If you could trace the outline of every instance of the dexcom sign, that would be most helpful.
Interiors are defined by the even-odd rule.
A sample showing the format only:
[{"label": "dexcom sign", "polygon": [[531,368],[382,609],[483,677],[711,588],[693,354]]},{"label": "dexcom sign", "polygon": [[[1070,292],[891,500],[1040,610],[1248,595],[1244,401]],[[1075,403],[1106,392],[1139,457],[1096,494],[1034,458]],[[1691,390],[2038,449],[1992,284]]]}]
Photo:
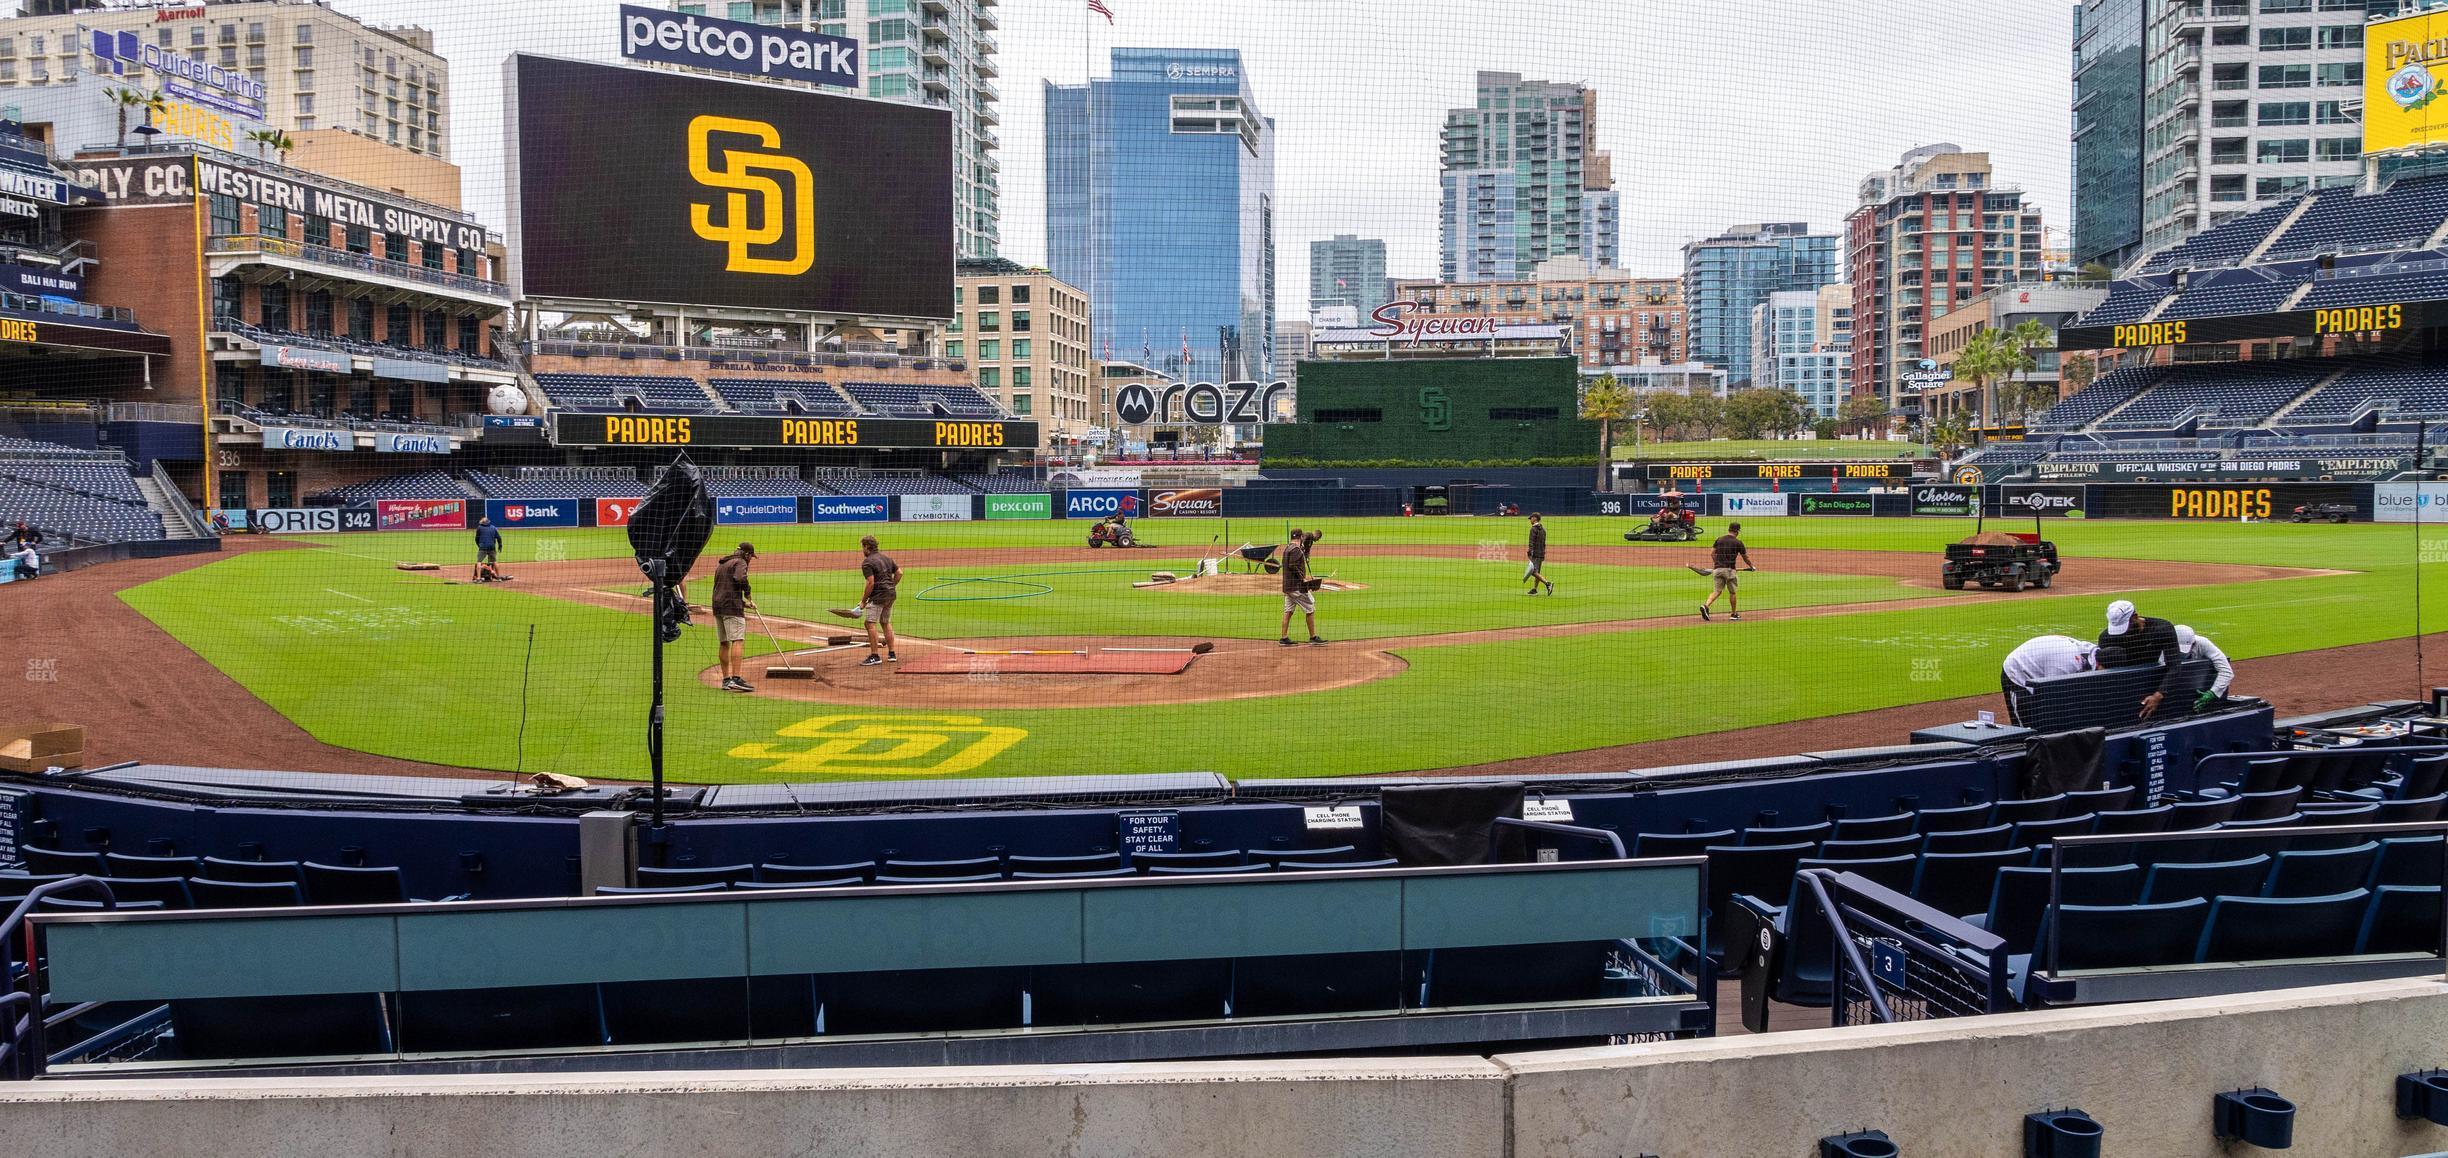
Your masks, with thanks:
[{"label": "dexcom sign", "polygon": [[1135,490],[1074,490],[1066,492],[1064,517],[1073,519],[1086,518],[1101,518],[1116,514],[1134,518],[1141,513],[1139,492]]}]

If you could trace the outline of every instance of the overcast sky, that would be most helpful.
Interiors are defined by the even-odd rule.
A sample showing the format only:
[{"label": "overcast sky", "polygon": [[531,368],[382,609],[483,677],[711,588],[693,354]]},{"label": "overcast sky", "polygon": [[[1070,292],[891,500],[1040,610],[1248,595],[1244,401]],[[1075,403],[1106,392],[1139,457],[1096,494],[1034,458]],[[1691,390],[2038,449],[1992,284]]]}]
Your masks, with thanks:
[{"label": "overcast sky", "polygon": [[[1278,312],[1296,318],[1306,298],[1308,242],[1344,232],[1386,239],[1393,276],[1432,276],[1436,270],[1438,138],[1445,109],[1471,104],[1476,70],[1592,84],[1600,90],[1598,146],[1611,151],[1623,208],[1623,265],[1641,275],[1679,274],[1679,246],[1738,222],[1801,219],[1831,229],[1852,206],[1859,180],[1915,145],[1946,141],[1992,153],[2000,183],[2022,187],[2043,210],[2054,242],[2068,223],[2071,4],[2066,0],[1724,0],[1711,4],[1617,0],[1106,0],[1118,17],[1110,28],[1080,0],[1004,0],[999,6],[1003,255],[1030,264],[1044,259],[1041,82],[1076,83],[1114,47],[1238,48],[1262,110],[1277,123]],[[500,60],[516,49],[607,60],[616,57],[615,0],[334,0],[336,8],[377,23],[419,23],[432,28],[453,68],[454,158],[466,168],[468,207],[501,225]],[[620,125],[606,123],[605,139],[617,148]]]}]

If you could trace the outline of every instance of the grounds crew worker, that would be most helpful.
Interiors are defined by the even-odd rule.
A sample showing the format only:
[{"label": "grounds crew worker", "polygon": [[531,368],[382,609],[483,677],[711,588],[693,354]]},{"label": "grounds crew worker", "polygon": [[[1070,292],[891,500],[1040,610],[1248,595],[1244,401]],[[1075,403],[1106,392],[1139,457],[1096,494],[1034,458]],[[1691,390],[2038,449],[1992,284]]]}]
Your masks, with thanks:
[{"label": "grounds crew worker", "polygon": [[475,533],[475,543],[477,550],[475,578],[486,579],[487,565],[494,565],[497,571],[499,549],[502,541],[501,531],[486,518],[481,518]]},{"label": "grounds crew worker", "polygon": [[[861,661],[861,666],[873,666],[887,662],[898,662],[895,637],[891,623],[891,609],[896,599],[900,570],[896,562],[881,552],[874,536],[863,536],[861,542],[864,586],[860,609],[868,637],[870,654]],[[879,626],[881,629],[883,654],[877,654]]]},{"label": "grounds crew worker", "polygon": [[2202,659],[2211,663],[2216,671],[2213,681],[2199,696],[2194,706],[2195,712],[2206,710],[2223,700],[2234,679],[2235,674],[2233,666],[2227,655],[2216,644],[2186,625],[2177,625],[2174,629],[2179,653],[2185,660]]},{"label": "grounds crew worker", "polygon": [[2162,703],[2175,678],[2177,666],[2185,658],[2179,649],[2175,626],[2171,621],[2139,615],[2132,601],[2117,600],[2107,610],[2107,626],[2098,639],[2099,653],[2098,666],[2105,669],[2163,664],[2166,671],[2160,688],[2145,696],[2141,702],[2138,718],[2147,720]]},{"label": "grounds crew worker", "polygon": [[1527,553],[1528,565],[1522,578],[1530,583],[1530,589],[1524,594],[1537,595],[1540,585],[1544,584],[1550,597],[1554,592],[1554,584],[1543,575],[1543,567],[1546,555],[1547,535],[1540,513],[1534,512],[1528,516],[1529,526]]},{"label": "grounds crew worker", "polygon": [[2001,688],[2007,707],[2007,718],[2010,723],[2021,725],[2020,705],[2022,697],[2029,694],[2035,681],[2075,674],[2095,669],[2098,665],[2099,648],[2097,644],[2062,635],[2049,634],[2032,638],[2009,653],[2002,666]]},{"label": "grounds crew worker", "polygon": [[757,552],[751,543],[741,542],[733,553],[723,557],[716,566],[711,608],[717,624],[719,662],[723,677],[721,685],[724,690],[745,693],[754,691],[742,676],[742,655],[746,630],[746,611],[755,606],[750,596],[749,567]]},{"label": "grounds crew worker", "polygon": [[1281,561],[1281,588],[1284,600],[1284,611],[1279,632],[1279,645],[1293,647],[1294,641],[1289,635],[1289,626],[1296,610],[1304,614],[1309,633],[1308,642],[1315,646],[1327,642],[1317,634],[1315,620],[1315,585],[1307,578],[1311,548],[1323,536],[1317,531],[1302,533],[1295,529]]},{"label": "grounds crew worker", "polygon": [[1712,544],[1712,568],[1706,569],[1693,565],[1689,568],[1696,573],[1713,578],[1714,584],[1712,592],[1699,606],[1700,617],[1705,621],[1711,619],[1711,607],[1720,594],[1728,599],[1731,620],[1739,621],[1738,581],[1735,564],[1738,558],[1745,570],[1756,570],[1748,556],[1746,547],[1739,537],[1741,523],[1730,523],[1726,532]]}]

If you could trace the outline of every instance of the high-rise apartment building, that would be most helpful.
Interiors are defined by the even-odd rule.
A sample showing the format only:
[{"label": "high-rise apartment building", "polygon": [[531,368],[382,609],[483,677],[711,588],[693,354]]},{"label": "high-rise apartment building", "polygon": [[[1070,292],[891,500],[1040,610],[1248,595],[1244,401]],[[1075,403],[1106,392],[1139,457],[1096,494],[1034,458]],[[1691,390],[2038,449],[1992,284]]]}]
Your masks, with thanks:
[{"label": "high-rise apartment building", "polygon": [[[435,52],[432,32],[418,27],[383,28],[363,23],[315,0],[199,0],[182,5],[96,7],[0,20],[0,104],[13,89],[70,84],[90,85],[100,103],[106,83],[160,90],[161,70],[144,62],[149,52],[157,62],[165,55],[227,71],[227,86],[180,80],[205,93],[204,113],[229,119],[237,133],[269,128],[295,134],[346,131],[422,157],[448,159],[451,128],[448,64]],[[59,142],[66,149],[117,143],[99,140]],[[254,152],[242,139],[234,151]]]},{"label": "high-rise apartment building", "polygon": [[2217,223],[2309,189],[2354,184],[2362,174],[2360,114],[2366,15],[2398,7],[2381,0],[2085,0],[2076,11],[2074,262],[2119,266]]},{"label": "high-rise apartment building", "polygon": [[2043,269],[2041,215],[2036,207],[2024,204],[2021,190],[1995,185],[1989,155],[1942,143],[1908,151],[1894,168],[1867,176],[1860,186],[1858,207],[1847,217],[1848,278],[1853,288],[1853,395],[1878,394],[1907,418],[1919,414],[1918,398],[1903,390],[1902,374],[1924,358],[1925,325],[1986,290],[2011,281],[2041,281]]},{"label": "high-rise apartment building", "polygon": [[781,26],[857,40],[866,96],[950,110],[952,118],[956,255],[964,259],[992,258],[999,253],[999,197],[997,53],[997,0],[679,0],[670,6],[678,12]]},{"label": "high-rise apartment building", "polygon": [[944,337],[946,358],[967,364],[978,387],[1015,416],[1038,420],[1044,446],[1081,438],[1098,421],[1092,388],[1096,367],[1089,304],[1081,291],[1042,269],[1030,269],[1002,259],[962,261],[956,277],[955,321]]},{"label": "high-rise apartment building", "polygon": [[1530,278],[1539,262],[1562,255],[1579,255],[1594,267],[1614,266],[1618,260],[1619,212],[1608,154],[1596,149],[1597,93],[1585,85],[1527,80],[1515,73],[1479,72],[1474,107],[1449,110],[1443,130],[1440,187],[1440,277],[1448,282]]},{"label": "high-rise apartment building", "polygon": [[1310,242],[1310,274],[1309,309],[1313,311],[1332,305],[1348,305],[1365,314],[1387,301],[1390,287],[1386,274],[1385,241],[1341,233],[1331,239]]},{"label": "high-rise apartment building", "polygon": [[1682,284],[1675,278],[1638,278],[1617,269],[1593,269],[1569,256],[1544,263],[1534,278],[1462,283],[1421,280],[1397,280],[1393,300],[1413,303],[1413,309],[1442,316],[1481,317],[1516,325],[1561,324],[1571,335],[1574,355],[1586,370],[1641,362],[1676,363],[1683,361],[1686,329]]},{"label": "high-rise apartment building", "polygon": [[1047,249],[1053,273],[1088,294],[1097,333],[1116,355],[1189,381],[1271,380],[1276,319],[1274,125],[1259,110],[1237,50],[1114,49],[1109,76],[1080,85],[1046,84]]},{"label": "high-rise apartment building", "polygon": [[1752,325],[1754,388],[1782,388],[1801,396],[1815,417],[1835,419],[1850,388],[1850,344],[1851,314],[1848,288],[1840,284],[1809,291],[1779,291],[1754,307]]},{"label": "high-rise apartment building", "polygon": [[1751,319],[1755,307],[1778,291],[1808,291],[1841,280],[1838,236],[1830,233],[1812,233],[1803,221],[1736,225],[1715,237],[1684,246],[1684,300],[1689,313],[1690,359],[1726,370],[1730,384],[1740,388],[1753,380]]}]

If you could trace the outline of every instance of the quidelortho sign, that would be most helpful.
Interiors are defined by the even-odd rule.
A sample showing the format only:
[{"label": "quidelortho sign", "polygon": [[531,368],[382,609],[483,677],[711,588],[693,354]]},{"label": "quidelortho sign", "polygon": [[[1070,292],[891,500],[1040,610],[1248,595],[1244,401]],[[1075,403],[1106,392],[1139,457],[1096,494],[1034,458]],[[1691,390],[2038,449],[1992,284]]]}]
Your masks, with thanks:
[{"label": "quidelortho sign", "polygon": [[715,500],[716,522],[720,524],[744,524],[767,525],[790,524],[798,522],[798,499],[791,496],[718,496]]},{"label": "quidelortho sign", "polygon": [[626,59],[699,68],[757,77],[855,88],[858,84],[858,41],[850,38],[627,5],[620,6],[621,56]]},{"label": "quidelortho sign", "polygon": [[984,518],[988,520],[1045,520],[1052,518],[1052,500],[1050,494],[986,494],[984,498]]},{"label": "quidelortho sign", "polygon": [[1978,512],[1980,497],[1978,488],[1973,486],[1925,486],[1913,488],[1911,513],[1915,516],[1956,517],[1970,517]]},{"label": "quidelortho sign", "polygon": [[165,92],[250,120],[263,120],[267,86],[243,70],[191,58],[165,43],[146,43],[137,31],[112,31],[90,30],[89,51],[101,63],[97,70],[122,77],[131,66],[158,74]]}]

